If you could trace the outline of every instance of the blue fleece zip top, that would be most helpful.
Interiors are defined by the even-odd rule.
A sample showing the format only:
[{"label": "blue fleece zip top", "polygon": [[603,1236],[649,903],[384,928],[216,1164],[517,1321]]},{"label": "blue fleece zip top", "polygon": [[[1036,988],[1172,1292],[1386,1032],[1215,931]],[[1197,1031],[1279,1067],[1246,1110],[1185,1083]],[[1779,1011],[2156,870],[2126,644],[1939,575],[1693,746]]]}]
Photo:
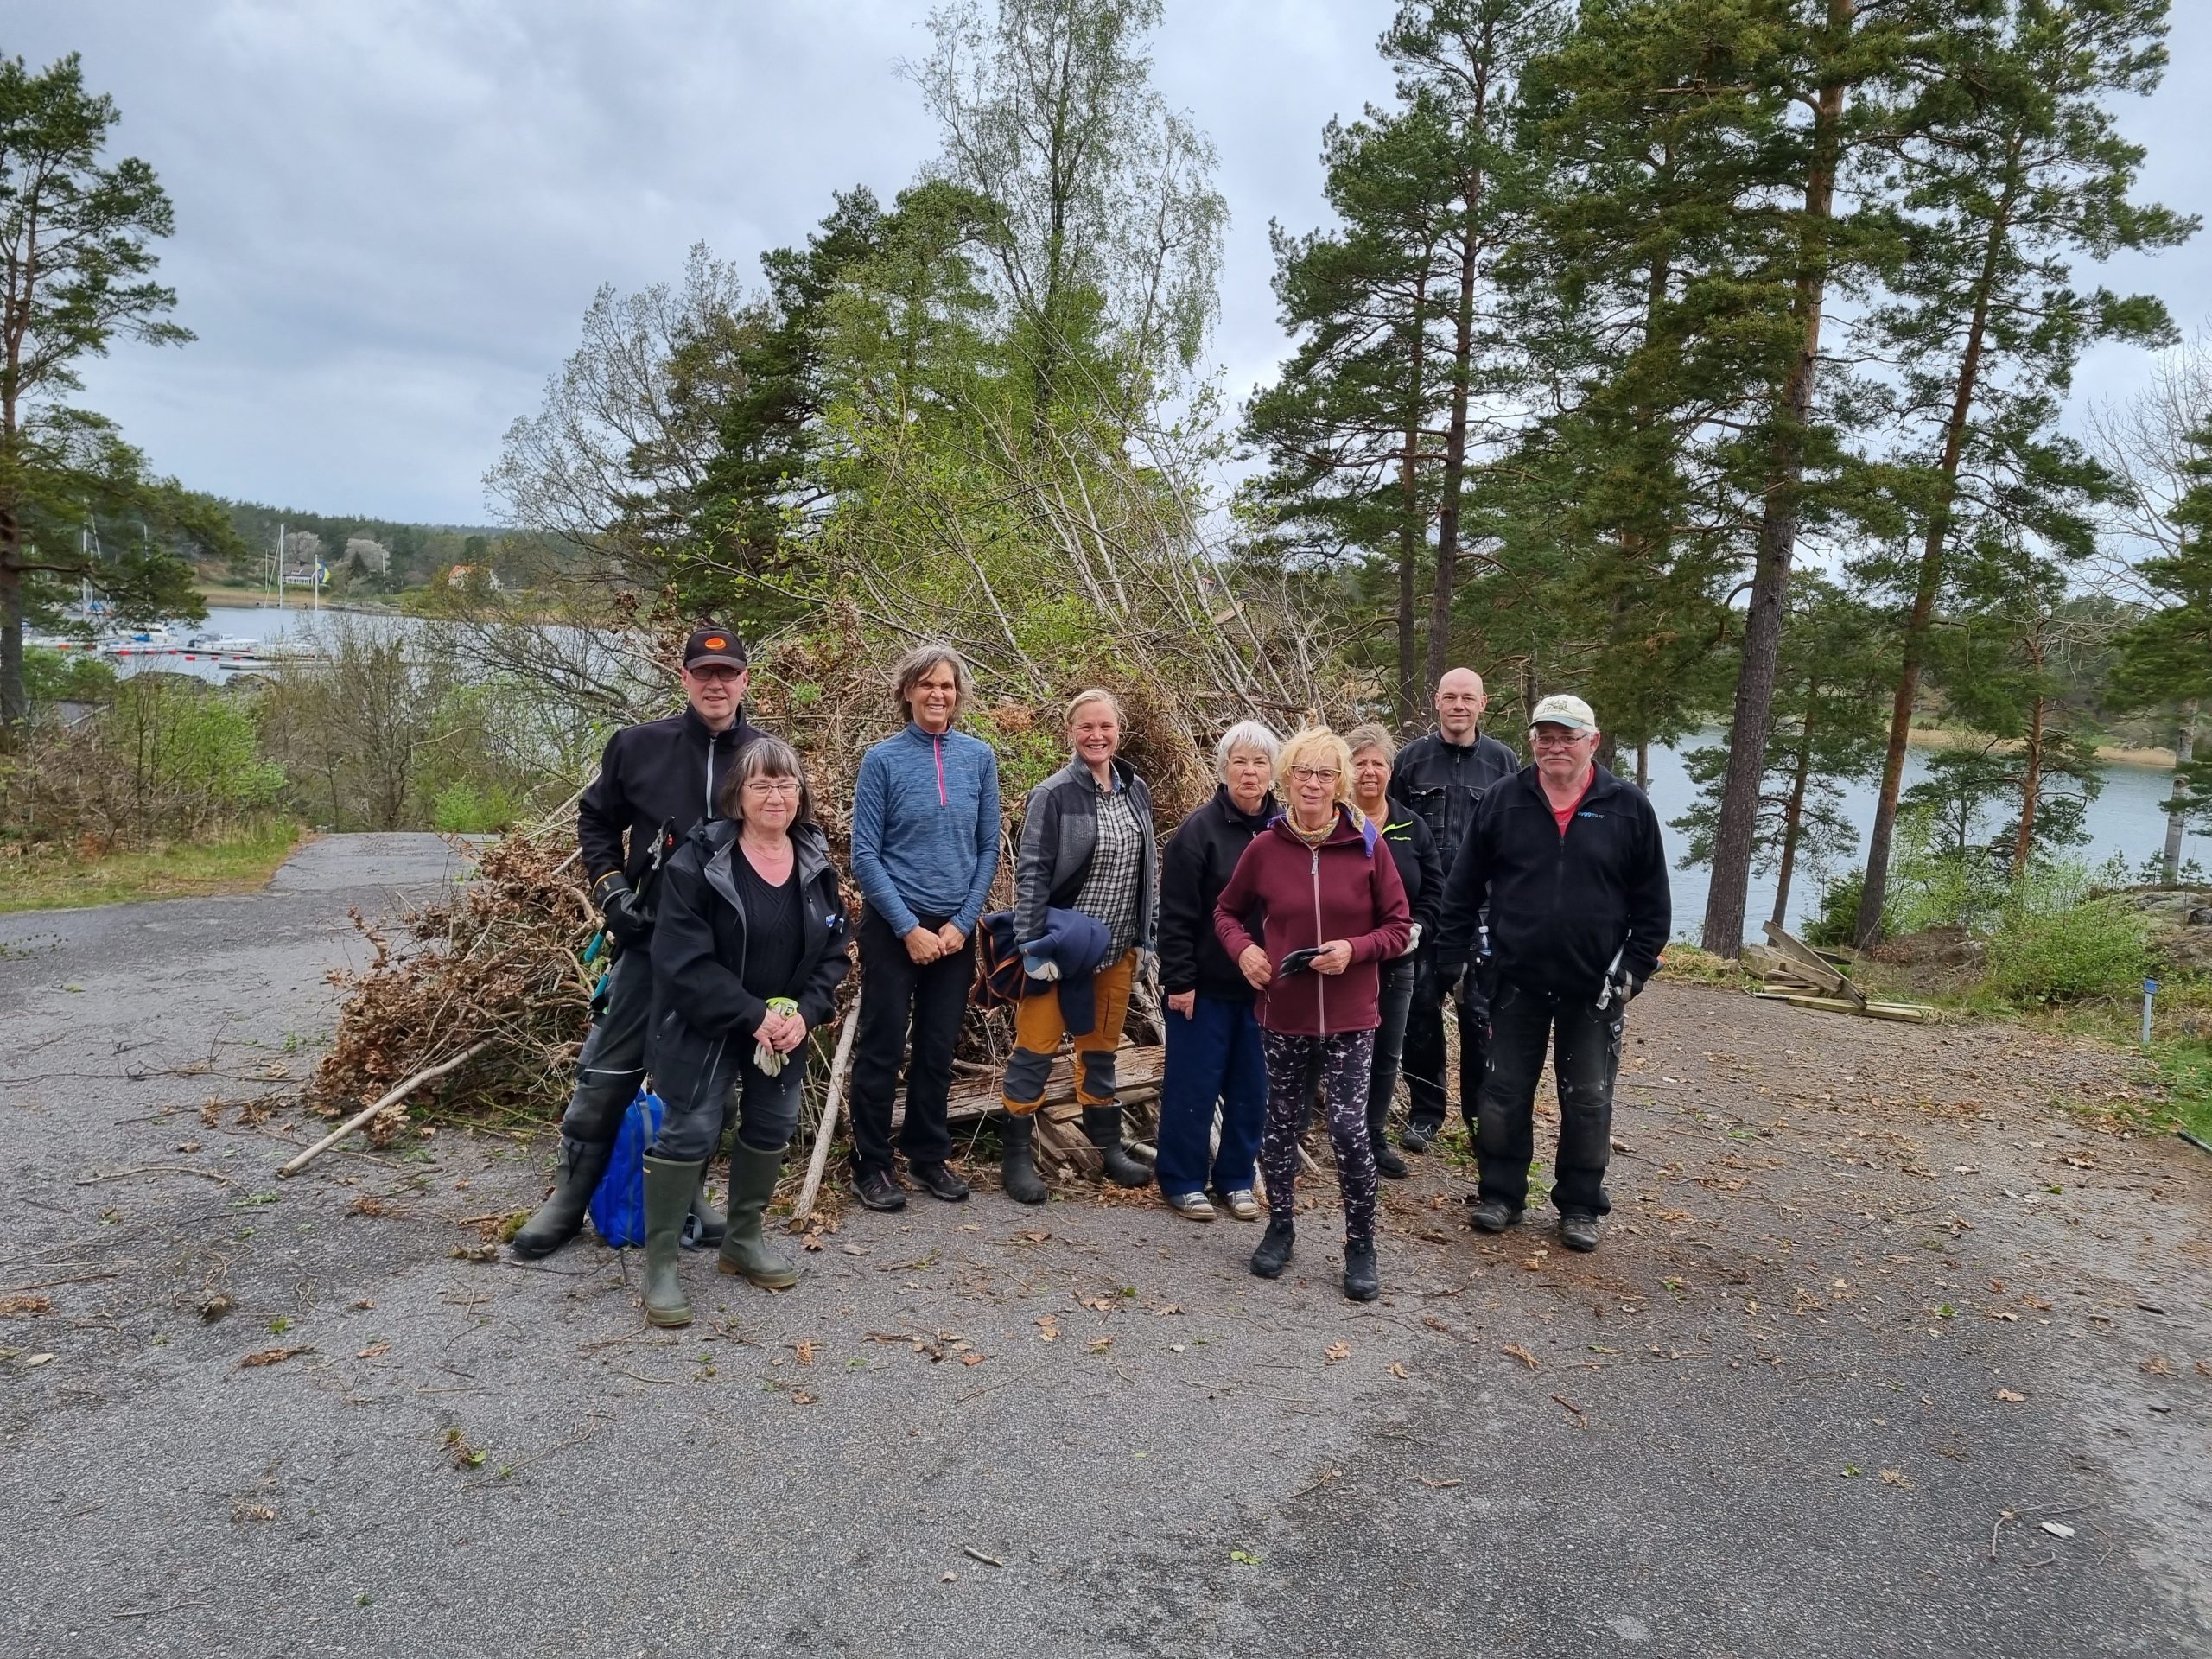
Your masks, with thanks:
[{"label": "blue fleece zip top", "polygon": [[855,787],[851,827],[852,867],[868,906],[901,936],[920,925],[916,912],[949,917],[964,936],[973,934],[995,873],[1000,854],[1000,805],[996,759],[988,744],[958,730],[933,734],[911,722],[903,731],[871,747],[863,758]]}]

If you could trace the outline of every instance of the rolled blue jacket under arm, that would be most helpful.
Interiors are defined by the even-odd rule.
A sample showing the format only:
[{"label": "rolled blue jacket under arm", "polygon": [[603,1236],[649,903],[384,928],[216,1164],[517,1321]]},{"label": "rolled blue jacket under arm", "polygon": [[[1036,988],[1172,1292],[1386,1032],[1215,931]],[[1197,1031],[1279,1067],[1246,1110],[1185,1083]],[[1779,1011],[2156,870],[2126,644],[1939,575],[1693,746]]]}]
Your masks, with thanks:
[{"label": "rolled blue jacket under arm", "polygon": [[934,735],[911,723],[903,731],[871,747],[863,758],[855,787],[851,824],[852,868],[868,906],[901,936],[919,925],[918,912],[948,917],[963,935],[973,935],[997,868],[1000,851],[1000,807],[996,756],[986,742],[957,730]]}]

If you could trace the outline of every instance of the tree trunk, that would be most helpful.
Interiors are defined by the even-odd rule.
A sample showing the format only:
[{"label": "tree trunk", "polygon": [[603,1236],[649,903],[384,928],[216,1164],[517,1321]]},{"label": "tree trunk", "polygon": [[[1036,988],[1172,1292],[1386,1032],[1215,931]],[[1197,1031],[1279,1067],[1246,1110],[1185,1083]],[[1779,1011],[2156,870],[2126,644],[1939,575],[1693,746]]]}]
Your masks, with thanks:
[{"label": "tree trunk", "polygon": [[1402,517],[1400,533],[1397,609],[1397,709],[1401,728],[1409,732],[1423,723],[1425,702],[1419,681],[1417,632],[1419,562],[1426,540],[1426,519],[1420,503],[1419,466],[1423,423],[1427,314],[1428,265],[1424,262],[1417,281],[1412,321],[1412,344],[1404,448],[1401,460]]},{"label": "tree trunk", "polygon": [[20,564],[20,524],[14,513],[0,513],[0,728],[17,725],[28,720],[29,708],[23,674],[23,632],[24,613],[23,575]]},{"label": "tree trunk", "polygon": [[[2198,712],[2197,699],[2184,702],[2176,742],[2176,770],[2173,781],[2173,798],[2178,803],[2184,797],[2186,769],[2193,758],[2194,724]],[[2163,884],[2169,888],[2178,886],[2182,847],[2186,818],[2185,810],[2169,810],[2162,860]]]},{"label": "tree trunk", "polygon": [[1648,793],[1649,784],[1649,742],[1647,739],[1638,741],[1636,751],[1635,782],[1639,790]]},{"label": "tree trunk", "polygon": [[1872,945],[1880,935],[1891,854],[1912,717],[1926,657],[1935,605],[1940,592],[1956,480],[1978,388],[1999,265],[2020,189],[2018,165],[2019,142],[2015,137],[2006,183],[1987,238],[1940,461],[1939,494],[1928,524],[1913,601],[1902,645],[1900,670],[1874,817],[1869,834],[1866,867],[1854,929],[1854,942],[1861,950]]},{"label": "tree trunk", "polygon": [[2038,808],[2043,767],[2046,699],[2039,693],[2031,698],[2030,724],[2025,751],[2026,766],[2021,786],[2022,801],[2020,817],[2011,860],[2011,874],[2016,883],[2025,873],[2030,855],[2035,818]]},{"label": "tree trunk", "polygon": [[1460,251],[1459,289],[1455,319],[1452,394],[1441,487],[1436,560],[1428,626],[1427,679],[1433,686],[1449,668],[1449,621],[1458,553],[1461,488],[1464,477],[1472,348],[1472,315],[1478,236],[1474,209],[1481,190],[1479,180],[1471,191]]},{"label": "tree trunk", "polygon": [[1810,712],[1815,698],[1810,687],[1807,695],[1807,718],[1799,740],[1789,792],[1785,807],[1783,844],[1777,874],[1777,886],[1771,918],[1777,927],[1785,927],[1798,845],[1801,840],[1804,804],[1812,760],[1813,733]]},{"label": "tree trunk", "polygon": [[[1783,388],[1769,459],[1766,494],[1731,724],[1729,762],[1714,842],[1712,874],[1702,938],[1704,949],[1732,960],[1740,955],[1782,627],[1800,516],[1805,444],[1815,385],[1825,291],[1825,270],[1812,247],[1831,220],[1846,87],[1840,79],[1821,85],[1803,208],[1808,232],[1800,243],[1807,269],[1797,279],[1793,310],[1800,324],[1801,343]],[[1846,35],[1856,0],[1829,0],[1829,33]]]}]

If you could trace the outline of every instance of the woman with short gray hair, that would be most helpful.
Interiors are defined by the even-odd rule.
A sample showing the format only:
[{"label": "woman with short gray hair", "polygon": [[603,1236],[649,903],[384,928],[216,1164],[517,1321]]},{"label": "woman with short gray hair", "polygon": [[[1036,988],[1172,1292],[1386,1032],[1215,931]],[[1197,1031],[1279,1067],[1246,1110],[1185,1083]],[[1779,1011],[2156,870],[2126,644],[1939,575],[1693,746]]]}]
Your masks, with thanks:
[{"label": "woman with short gray hair", "polygon": [[[1253,1015],[1255,990],[1220,944],[1213,923],[1214,906],[1246,847],[1277,810],[1269,787],[1281,744],[1275,734],[1260,721],[1247,720],[1228,728],[1216,747],[1217,788],[1213,799],[1185,819],[1163,854],[1159,941],[1161,986],[1168,1010],[1156,1173],[1163,1199],[1178,1215],[1203,1223],[1217,1218],[1209,1188],[1236,1219],[1259,1219],[1253,1176],[1264,1120],[1266,1076],[1260,1031]],[[1220,1104],[1221,1134],[1217,1148],[1209,1151],[1217,1100]]]}]

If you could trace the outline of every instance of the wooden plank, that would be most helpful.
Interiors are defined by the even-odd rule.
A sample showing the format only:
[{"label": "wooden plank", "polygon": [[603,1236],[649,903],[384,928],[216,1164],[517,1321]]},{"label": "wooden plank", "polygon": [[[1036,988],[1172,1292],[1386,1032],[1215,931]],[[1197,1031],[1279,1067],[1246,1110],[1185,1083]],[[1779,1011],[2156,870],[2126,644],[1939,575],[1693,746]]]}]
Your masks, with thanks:
[{"label": "wooden plank", "polygon": [[1807,995],[1777,990],[1752,992],[1759,1000],[1779,1001],[1791,1006],[1819,1011],[1844,1013],[1898,1022],[1931,1024],[1940,1022],[1940,1012],[1931,1006],[1904,1003],[1854,1002],[1846,999]]},{"label": "wooden plank", "polygon": [[1804,977],[1840,995],[1862,1009],[1866,1004],[1866,995],[1845,976],[1815,950],[1777,924],[1769,920],[1763,928],[1770,944],[1790,959]]}]

